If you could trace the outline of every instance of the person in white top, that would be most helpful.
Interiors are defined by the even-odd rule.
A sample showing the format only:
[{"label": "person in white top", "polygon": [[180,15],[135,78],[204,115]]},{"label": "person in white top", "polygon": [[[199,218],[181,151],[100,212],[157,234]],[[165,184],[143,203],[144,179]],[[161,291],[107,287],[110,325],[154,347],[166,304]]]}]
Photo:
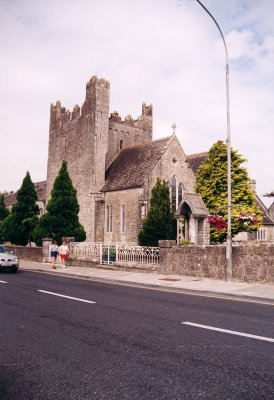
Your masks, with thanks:
[{"label": "person in white top", "polygon": [[69,250],[68,246],[67,246],[65,241],[63,241],[61,246],[59,246],[59,254],[61,261],[61,265],[65,268],[67,261],[68,256],[69,254]]}]

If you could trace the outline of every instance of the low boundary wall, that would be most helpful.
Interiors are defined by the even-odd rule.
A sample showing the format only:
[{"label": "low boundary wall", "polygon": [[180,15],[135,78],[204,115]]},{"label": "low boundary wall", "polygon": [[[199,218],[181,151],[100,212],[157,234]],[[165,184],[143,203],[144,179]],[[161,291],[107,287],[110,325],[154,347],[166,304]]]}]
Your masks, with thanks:
[{"label": "low boundary wall", "polygon": [[42,262],[42,247],[38,247],[34,246],[35,247],[27,246],[11,246],[5,245],[5,246],[8,250],[13,252],[20,259],[37,262]]},{"label": "low boundary wall", "polygon": [[[160,272],[164,274],[174,274],[217,279],[226,279],[226,245],[212,245],[204,247],[191,245],[187,246],[178,246],[174,245],[173,241],[160,241]],[[232,255],[233,273],[233,279],[240,281],[268,283],[274,283],[274,243],[253,242],[251,244],[233,245]]]},{"label": "low boundary wall", "polygon": [[[226,279],[226,245],[212,245],[204,247],[192,245],[186,246],[177,246],[174,241],[160,241],[160,260],[159,264],[141,264],[133,262],[117,262],[113,267],[114,269],[141,270],[151,272],[156,272],[169,275],[175,274],[203,278],[219,279],[223,280]],[[257,242],[253,241],[252,244],[233,244],[232,258],[233,268],[233,279],[239,281],[269,283],[274,283],[274,242]],[[48,243],[44,243],[44,253],[42,247],[6,246],[9,251],[13,251],[18,257],[24,260],[39,262],[48,262]],[[99,263],[97,260],[86,257],[82,257],[71,255],[68,261],[69,265],[75,266],[98,267]]]}]

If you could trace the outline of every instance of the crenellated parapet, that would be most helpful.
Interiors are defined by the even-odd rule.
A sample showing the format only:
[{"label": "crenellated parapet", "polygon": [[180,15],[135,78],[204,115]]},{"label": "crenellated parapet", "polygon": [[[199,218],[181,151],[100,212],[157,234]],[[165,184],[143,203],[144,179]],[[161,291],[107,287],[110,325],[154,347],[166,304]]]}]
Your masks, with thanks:
[{"label": "crenellated parapet", "polygon": [[109,81],[106,80],[102,78],[99,79],[97,76],[94,76],[87,82],[86,87],[86,101],[92,100],[96,97],[97,91],[97,89],[105,89],[108,91],[109,91],[110,85]]},{"label": "crenellated parapet", "polygon": [[108,101],[108,93],[110,85],[108,81],[102,78],[98,78],[97,76],[93,76],[86,84],[86,98],[83,104],[82,109],[79,105],[75,105],[72,112],[64,107],[63,108],[59,99],[55,104],[51,104],[50,113],[50,125],[52,129],[60,128],[62,126],[81,117],[82,114],[86,114],[91,112],[91,108],[95,106],[96,100],[98,97],[98,90],[103,89],[108,90],[105,96]]},{"label": "crenellated parapet", "polygon": [[152,125],[153,109],[152,105],[146,105],[146,103],[142,103],[142,114],[136,119],[133,118],[130,114],[126,116],[124,120],[121,117],[117,111],[114,111],[114,112],[110,114],[110,119],[109,117],[110,124],[115,123],[130,127],[134,127],[140,129],[151,130],[152,132]]},{"label": "crenellated parapet", "polygon": [[152,104],[148,105],[147,106],[145,102],[143,102],[142,105],[142,116],[152,117],[153,115],[153,108]]},{"label": "crenellated parapet", "polygon": [[50,111],[50,126],[52,130],[57,129],[58,129],[63,126],[70,123],[72,121],[76,120],[81,117],[81,109],[79,105],[75,105],[72,112],[64,107],[62,107],[61,102],[57,100],[56,104],[51,104]]},{"label": "crenellated parapet", "polygon": [[108,89],[110,88],[110,84],[109,81],[103,78],[99,78],[96,76],[92,76],[90,80],[87,82],[86,87],[87,88],[91,88],[89,87],[96,86],[103,87]]},{"label": "crenellated parapet", "polygon": [[70,120],[70,112],[64,106],[63,108],[60,101],[57,101],[55,105],[53,104],[51,104],[50,113],[51,124],[55,124],[58,123],[61,125],[63,125],[68,120]]},{"label": "crenellated parapet", "polygon": [[126,116],[124,122],[125,125],[131,126],[135,126],[135,122],[130,114]]},{"label": "crenellated parapet", "polygon": [[117,111],[112,112],[110,115],[110,119],[109,117],[110,122],[121,123],[122,123],[122,121],[121,117]]},{"label": "crenellated parapet", "polygon": [[73,108],[73,110],[71,114],[71,120],[73,120],[79,118],[81,115],[81,109],[79,105],[75,105]]},{"label": "crenellated parapet", "polygon": [[[82,115],[86,115],[91,113],[92,111],[97,112],[101,112],[101,105],[104,104],[109,103],[109,90],[110,86],[109,81],[102,78],[99,79],[97,76],[93,76],[86,84],[86,95],[85,100],[82,106],[81,113]],[[98,98],[100,98],[100,102],[98,102]],[[109,104],[106,105],[109,107]]]}]

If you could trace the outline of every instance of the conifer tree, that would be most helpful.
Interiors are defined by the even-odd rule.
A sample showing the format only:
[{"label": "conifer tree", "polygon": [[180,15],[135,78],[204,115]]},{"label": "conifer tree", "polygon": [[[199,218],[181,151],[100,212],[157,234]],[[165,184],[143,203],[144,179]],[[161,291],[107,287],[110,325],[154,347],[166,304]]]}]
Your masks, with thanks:
[{"label": "conifer tree", "polygon": [[38,222],[39,207],[36,203],[37,199],[37,194],[33,183],[30,176],[29,172],[27,172],[25,177],[23,180],[21,188],[18,190],[16,198],[16,203],[13,205],[11,213],[3,222],[1,231],[4,239],[9,241],[14,244],[21,245],[25,245],[32,240],[32,232],[35,226]]},{"label": "conifer tree", "polygon": [[[222,242],[226,239],[227,226],[227,146],[223,141],[219,141],[210,148],[207,160],[198,168],[196,179],[196,190],[201,196],[210,213],[209,221],[210,227],[211,241]],[[241,165],[246,161],[236,150],[231,149],[231,199],[232,211],[231,226],[232,236],[240,232],[256,230],[260,227],[262,219],[262,214],[255,201],[255,194],[250,187],[248,174],[246,168]]]},{"label": "conifer tree", "polygon": [[140,231],[138,237],[140,245],[147,246],[158,246],[158,240],[171,240],[176,238],[176,221],[171,211],[169,189],[165,182],[158,178],[155,185],[152,189],[152,193],[150,201],[150,205],[147,216],[144,220]]},{"label": "conifer tree", "polygon": [[58,175],[55,180],[51,194],[51,198],[46,207],[47,211],[40,219],[38,226],[35,228],[34,235],[35,242],[40,245],[43,237],[47,237],[51,238],[61,244],[62,237],[74,237],[76,241],[85,241],[86,235],[83,227],[79,222],[78,216],[79,210],[79,206],[76,194],[77,193],[73,185],[67,169],[67,164],[64,160]]}]

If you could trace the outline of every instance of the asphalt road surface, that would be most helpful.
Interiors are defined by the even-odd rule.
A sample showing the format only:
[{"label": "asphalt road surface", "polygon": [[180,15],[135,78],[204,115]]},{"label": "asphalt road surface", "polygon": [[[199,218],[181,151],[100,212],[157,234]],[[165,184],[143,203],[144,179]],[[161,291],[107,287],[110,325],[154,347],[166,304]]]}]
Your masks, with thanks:
[{"label": "asphalt road surface", "polygon": [[218,299],[108,284],[26,271],[20,271],[16,274],[0,273],[0,400],[104,400],[135,400],[218,399],[232,400],[274,399],[274,307],[269,305]]}]

